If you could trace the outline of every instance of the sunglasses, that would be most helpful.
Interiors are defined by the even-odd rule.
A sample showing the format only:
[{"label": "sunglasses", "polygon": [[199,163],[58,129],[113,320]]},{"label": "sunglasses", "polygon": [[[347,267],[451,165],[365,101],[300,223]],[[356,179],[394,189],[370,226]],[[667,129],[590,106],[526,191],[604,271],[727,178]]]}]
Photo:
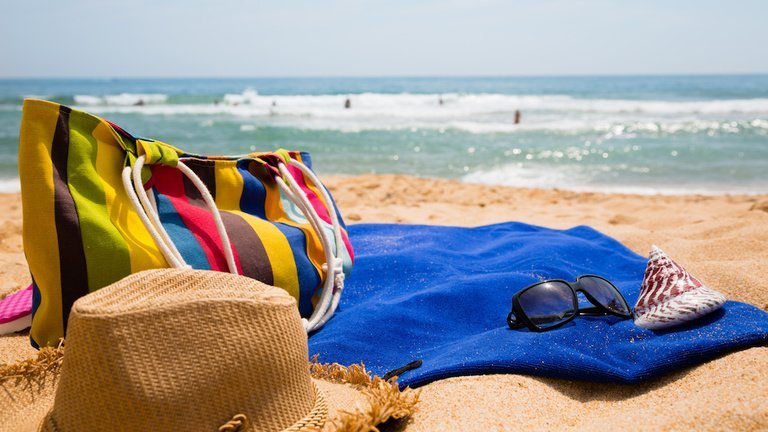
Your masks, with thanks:
[{"label": "sunglasses", "polygon": [[[615,286],[605,278],[594,275],[582,275],[574,282],[557,279],[543,281],[529,286],[515,294],[512,298],[512,309],[507,317],[507,323],[512,330],[527,327],[533,331],[540,332],[554,329],[567,323],[577,316],[592,316],[613,315],[626,319],[631,318],[631,310],[626,300]],[[580,309],[577,293],[582,292],[586,298],[595,306]]]}]

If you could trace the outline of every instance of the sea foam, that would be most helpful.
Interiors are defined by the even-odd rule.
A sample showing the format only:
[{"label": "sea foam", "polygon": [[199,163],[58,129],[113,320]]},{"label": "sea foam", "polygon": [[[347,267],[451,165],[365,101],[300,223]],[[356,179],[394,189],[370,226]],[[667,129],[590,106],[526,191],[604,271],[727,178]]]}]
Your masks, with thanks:
[{"label": "sea foam", "polygon": [[0,179],[0,193],[17,193],[21,190],[20,186],[20,182],[19,178],[6,178],[4,179]]},{"label": "sea foam", "polygon": [[[415,113],[427,116],[442,116],[446,114],[467,114],[508,112],[518,110],[613,113],[696,114],[735,113],[768,113],[768,98],[754,99],[733,99],[690,101],[605,99],[601,98],[580,98],[564,95],[512,95],[488,93],[465,94],[461,93],[427,94],[400,93],[396,94],[380,93],[309,95],[262,95],[251,88],[239,94],[224,94],[221,99],[221,105],[234,107],[243,106],[270,108],[291,113],[306,114],[350,112],[383,114],[404,117]],[[165,94],[139,94],[123,93],[115,95],[78,95],[74,96],[76,104],[131,106],[141,100],[147,104],[163,104],[169,99]],[[350,98],[351,109],[345,111],[344,104]],[[209,103],[192,105],[203,109]],[[188,113],[190,109],[183,109],[180,113]]]},{"label": "sea foam", "polygon": [[168,100],[168,96],[164,94],[145,94],[119,93],[121,94],[99,96],[87,95],[74,95],[73,98],[76,104],[80,105],[95,106],[101,105],[122,106],[131,106],[147,104],[163,104]]},{"label": "sea foam", "polygon": [[504,165],[485,169],[477,170],[461,177],[461,182],[524,188],[558,189],[579,192],[593,192],[620,193],[644,195],[711,195],[734,194],[752,195],[768,193],[768,184],[753,184],[719,183],[691,185],[686,185],[680,182],[663,184],[655,183],[640,184],[636,182],[609,181],[602,181],[590,171],[601,171],[593,166],[584,166],[573,164],[566,164],[558,166],[527,165],[523,163],[512,163]]},{"label": "sea foam", "polygon": [[[450,93],[442,94],[399,94],[365,93],[349,95],[262,95],[250,89],[238,94],[226,94],[215,103],[168,103],[168,97],[163,94],[78,95],[74,97],[76,103],[94,112],[104,114],[112,113],[172,116],[177,115],[216,115],[249,118],[263,118],[277,126],[304,127],[315,129],[362,130],[449,127],[476,133],[512,132],[527,129],[579,130],[592,129],[600,125],[631,122],[661,123],[672,122],[681,123],[703,120],[751,120],[768,118],[768,99],[742,99],[687,101],[637,100],[581,98],[563,95],[511,95],[483,93],[473,94]],[[522,111],[523,120],[520,126],[514,126],[515,111]],[[349,98],[352,108],[344,109],[345,102]]]}]

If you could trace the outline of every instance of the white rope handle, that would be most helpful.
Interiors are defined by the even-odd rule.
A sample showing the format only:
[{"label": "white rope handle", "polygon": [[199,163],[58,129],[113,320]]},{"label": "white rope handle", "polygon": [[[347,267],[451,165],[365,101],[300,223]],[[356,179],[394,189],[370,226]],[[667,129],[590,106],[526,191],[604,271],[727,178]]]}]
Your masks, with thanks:
[{"label": "white rope handle", "polygon": [[[185,261],[160,221],[159,216],[154,199],[150,200],[143,185],[141,178],[141,173],[145,160],[145,155],[138,157],[133,167],[125,167],[122,175],[124,187],[134,208],[168,263],[171,267],[182,268],[191,268]],[[213,198],[207,188],[197,175],[181,161],[178,161],[177,168],[188,178],[198,190],[206,206],[211,212],[219,235],[221,239],[228,268],[231,273],[238,274],[237,268],[229,237],[218,209]],[[132,173],[133,185],[132,187],[129,179]]]},{"label": "white rope handle", "polygon": [[283,163],[277,165],[282,177],[276,178],[277,183],[290,199],[297,205],[319,236],[326,259],[326,263],[323,268],[326,274],[320,299],[309,319],[304,321],[305,329],[310,332],[323,326],[334,313],[338,305],[344,285],[344,279],[342,250],[344,246],[338,215],[328,192],[314,173],[302,163],[290,158],[288,163],[300,169],[321,192],[331,217],[331,223],[334,234],[335,248],[323,228],[323,223],[306,195]]},{"label": "white rope handle", "polygon": [[[298,168],[319,189],[330,214],[333,239],[329,239],[324,229],[322,220],[304,192],[283,163],[277,164],[281,176],[275,178],[278,185],[290,200],[298,207],[319,237],[326,260],[323,269],[326,274],[320,299],[309,319],[303,319],[305,330],[310,332],[321,327],[327,322],[337,309],[344,284],[343,259],[342,252],[344,246],[338,214],[327,190],[314,173],[300,161],[289,159],[289,164]],[[123,184],[130,201],[150,235],[171,267],[180,268],[191,268],[185,261],[161,223],[154,197],[147,194],[140,176],[146,159],[143,155],[138,157],[132,169],[129,165],[123,169],[122,178]],[[211,212],[219,235],[221,239],[229,271],[234,274],[238,274],[230,239],[214,199],[203,182],[183,161],[179,160],[177,167],[193,184],[199,191],[206,206]]]},{"label": "white rope handle", "polygon": [[199,191],[205,203],[211,212],[219,235],[221,239],[228,268],[232,274],[239,274],[234,257],[229,236],[224,225],[220,212],[217,207],[215,201],[205,185],[199,177],[188,167],[182,161],[178,161],[177,168],[189,178]]},{"label": "white rope handle", "polygon": [[343,259],[342,252],[346,247],[342,236],[339,216],[329,192],[313,171],[303,164],[297,161],[291,160],[291,164],[300,169],[315,185],[319,189],[330,214],[336,248],[335,249],[334,264],[332,267],[333,273],[331,277],[334,282],[334,287],[331,306],[327,313],[322,316],[317,325],[319,327],[323,326],[334,313],[338,306],[345,281],[345,275],[343,269]]},{"label": "white rope handle", "polygon": [[[122,176],[123,186],[133,207],[137,213],[141,221],[160,250],[169,265],[175,268],[183,268],[188,267],[173,243],[174,242],[166,241],[163,235],[168,236],[161,224],[159,229],[162,230],[163,234],[158,230],[154,222],[149,219],[148,215],[157,213],[155,208],[150,205],[147,198],[147,206],[144,206],[143,202],[137,195],[137,189],[146,199],[146,193],[142,185],[135,189],[131,182],[131,167],[127,166],[123,169]],[[139,183],[140,181],[140,171],[139,169]],[[151,207],[152,211],[148,211]]]}]

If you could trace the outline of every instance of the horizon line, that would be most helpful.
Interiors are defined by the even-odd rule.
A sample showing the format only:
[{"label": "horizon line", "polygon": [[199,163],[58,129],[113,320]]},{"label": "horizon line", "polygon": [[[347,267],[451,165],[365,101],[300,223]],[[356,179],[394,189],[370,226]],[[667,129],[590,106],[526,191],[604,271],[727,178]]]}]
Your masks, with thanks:
[{"label": "horizon line", "polygon": [[0,77],[0,81],[41,80],[146,80],[168,79],[177,80],[193,80],[197,79],[208,80],[251,79],[405,79],[458,78],[595,78],[604,77],[608,78],[619,77],[707,77],[730,76],[768,76],[768,72],[751,72],[705,73],[693,72],[691,73],[614,73],[580,74],[543,74],[535,75],[531,74],[511,75],[502,74],[454,75],[289,75],[279,76],[275,75],[237,76],[123,76],[42,76],[23,77],[17,76]]}]

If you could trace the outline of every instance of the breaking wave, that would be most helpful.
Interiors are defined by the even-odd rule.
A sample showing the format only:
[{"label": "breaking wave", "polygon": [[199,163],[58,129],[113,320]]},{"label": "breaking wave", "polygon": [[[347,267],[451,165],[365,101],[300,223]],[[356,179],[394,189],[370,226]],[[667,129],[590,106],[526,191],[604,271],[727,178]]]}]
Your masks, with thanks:
[{"label": "breaking wave", "polygon": [[[604,166],[602,170],[598,167],[573,164],[555,166],[527,165],[520,163],[513,163],[492,168],[478,170],[461,177],[462,182],[528,188],[538,188],[549,189],[554,188],[579,192],[598,192],[649,195],[689,195],[693,194],[706,195],[737,194],[751,195],[768,193],[768,185],[759,182],[738,184],[722,182],[693,182],[687,185],[685,181],[669,182],[654,182],[646,179],[642,182],[634,181],[600,181],[599,176],[613,171],[615,167]],[[638,167],[636,173],[645,172],[643,167]]]},{"label": "breaking wave", "polygon": [[121,93],[120,94],[99,96],[85,95],[74,95],[73,98],[76,104],[87,106],[135,106],[139,107],[148,104],[165,104],[168,100],[168,96],[164,94],[143,94]]},{"label": "breaking wave", "polygon": [[[621,134],[644,133],[722,133],[745,132],[768,133],[768,99],[743,99],[692,101],[672,101],[584,99],[561,95],[522,96],[497,94],[409,94],[364,93],[353,95],[262,95],[250,89],[238,94],[228,94],[203,102],[190,103],[186,100],[179,104],[162,94],[123,94],[102,96],[74,96],[76,103],[97,114],[119,113],[152,116],[215,116],[248,119],[258,125],[316,130],[335,130],[345,132],[358,132],[370,130],[456,130],[476,134],[512,133],[531,131],[550,131],[562,133],[590,131]],[[517,110],[522,112],[523,121],[518,125],[512,121]],[[343,107],[348,97],[351,104],[350,110]]]}]

